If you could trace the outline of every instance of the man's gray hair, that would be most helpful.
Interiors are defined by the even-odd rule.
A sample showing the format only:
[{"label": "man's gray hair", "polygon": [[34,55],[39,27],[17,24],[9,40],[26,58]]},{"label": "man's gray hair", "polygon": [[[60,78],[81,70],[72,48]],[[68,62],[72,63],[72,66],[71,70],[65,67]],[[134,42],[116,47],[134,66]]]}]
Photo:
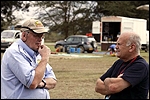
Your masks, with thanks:
[{"label": "man's gray hair", "polygon": [[129,40],[127,40],[126,46],[130,46],[133,42],[136,46],[136,50],[139,54],[140,53],[141,45],[141,39],[139,35],[135,33],[133,34],[131,34],[129,38]]}]

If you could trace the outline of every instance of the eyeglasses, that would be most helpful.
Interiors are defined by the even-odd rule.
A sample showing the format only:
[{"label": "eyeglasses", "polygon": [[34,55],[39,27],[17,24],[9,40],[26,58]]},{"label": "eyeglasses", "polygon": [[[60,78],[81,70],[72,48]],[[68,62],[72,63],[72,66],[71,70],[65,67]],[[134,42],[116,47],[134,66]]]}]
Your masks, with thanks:
[{"label": "eyeglasses", "polygon": [[44,39],[45,37],[46,36],[42,33],[40,34],[36,34],[32,32],[31,35],[32,33],[33,37],[37,38],[41,38]]},{"label": "eyeglasses", "polygon": [[29,30],[24,31],[28,34],[30,34],[28,33],[32,34],[32,36],[36,38],[40,38],[44,39],[45,37],[44,33],[37,34]]}]

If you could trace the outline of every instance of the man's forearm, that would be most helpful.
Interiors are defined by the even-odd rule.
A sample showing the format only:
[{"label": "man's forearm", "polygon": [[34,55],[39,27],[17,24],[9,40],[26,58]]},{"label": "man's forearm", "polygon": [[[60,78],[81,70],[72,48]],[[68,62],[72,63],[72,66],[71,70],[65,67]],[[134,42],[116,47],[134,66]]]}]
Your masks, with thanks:
[{"label": "man's forearm", "polygon": [[96,83],[95,91],[101,94],[105,95],[109,94],[108,93],[106,89],[106,87],[104,83],[101,79],[98,79]]},{"label": "man's forearm", "polygon": [[47,61],[46,59],[42,59],[39,63],[35,70],[35,78],[34,76],[35,80],[39,80],[40,82],[40,78],[42,80],[44,73],[46,69]]},{"label": "man's forearm", "polygon": [[42,80],[44,73],[46,69],[47,60],[46,59],[42,59],[37,66],[35,70],[35,75],[32,83],[30,87],[30,89],[34,89],[39,85]]}]

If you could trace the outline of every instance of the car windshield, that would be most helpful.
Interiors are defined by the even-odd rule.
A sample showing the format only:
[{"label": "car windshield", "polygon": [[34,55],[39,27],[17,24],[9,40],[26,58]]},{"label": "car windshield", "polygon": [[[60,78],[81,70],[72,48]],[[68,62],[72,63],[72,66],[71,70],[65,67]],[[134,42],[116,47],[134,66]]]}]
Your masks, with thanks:
[{"label": "car windshield", "polygon": [[14,32],[4,32],[4,30],[1,34],[1,38],[12,38],[14,36]]}]

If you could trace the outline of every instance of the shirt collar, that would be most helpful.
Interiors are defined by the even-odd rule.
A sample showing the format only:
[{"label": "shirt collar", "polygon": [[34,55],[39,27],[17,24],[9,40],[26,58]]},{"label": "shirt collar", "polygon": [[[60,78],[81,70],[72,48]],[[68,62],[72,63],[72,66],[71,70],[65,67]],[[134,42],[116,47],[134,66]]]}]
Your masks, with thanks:
[{"label": "shirt collar", "polygon": [[20,39],[16,42],[28,53],[31,57],[32,57],[36,55],[36,57],[39,53],[34,51],[30,48]]}]

